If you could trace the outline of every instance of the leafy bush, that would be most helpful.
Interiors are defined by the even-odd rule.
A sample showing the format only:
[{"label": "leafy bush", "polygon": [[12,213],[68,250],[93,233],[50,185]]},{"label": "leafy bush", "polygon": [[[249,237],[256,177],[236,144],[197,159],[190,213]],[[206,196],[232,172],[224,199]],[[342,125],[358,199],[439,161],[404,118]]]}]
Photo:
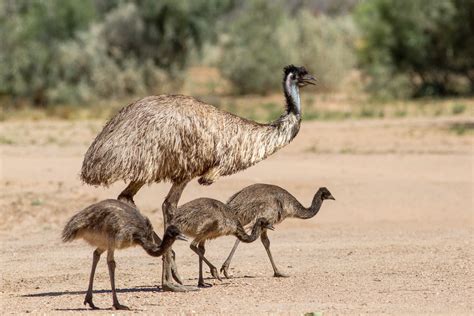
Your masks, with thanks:
[{"label": "leafy bush", "polygon": [[250,7],[244,9],[229,30],[219,65],[221,73],[232,82],[237,93],[264,93],[280,88],[281,71],[284,66],[291,63],[305,66],[319,78],[320,85],[328,89],[337,89],[348,72],[353,69],[355,62],[354,44],[356,33],[355,27],[349,16],[330,18],[324,15],[315,16],[306,10],[302,10],[292,16],[288,15],[277,2],[257,1],[252,1]]},{"label": "leafy bush", "polygon": [[87,102],[97,98],[116,98],[128,95],[143,95],[150,92],[160,92],[159,88],[165,85],[168,75],[150,60],[139,60],[133,56],[126,56],[120,48],[114,45],[110,45],[110,39],[117,35],[110,30],[122,33],[122,43],[137,34],[142,29],[138,14],[138,10],[134,4],[129,3],[114,9],[107,15],[103,23],[94,25],[87,31],[79,33],[75,38],[60,45],[58,52],[58,59],[53,68],[56,73],[56,77],[60,79],[57,84],[49,89],[48,94],[49,100],[54,103],[64,102],[68,103]]},{"label": "leafy bush", "polygon": [[87,0],[83,1],[71,0],[7,0],[0,3],[0,41],[2,45],[0,52],[0,93],[8,96],[29,98],[33,103],[42,104],[57,102],[82,102],[98,97],[115,97],[161,91],[168,82],[179,83],[179,74],[188,64],[189,56],[199,50],[204,43],[214,39],[217,31],[213,26],[215,19],[232,5],[233,1],[205,0],[188,1],[156,0]]},{"label": "leafy bush", "polygon": [[291,58],[292,62],[306,66],[309,70],[315,74],[319,81],[319,85],[327,89],[332,90],[338,89],[350,70],[354,68],[356,60],[356,56],[354,50],[354,43],[357,35],[357,31],[350,16],[330,17],[323,15],[315,16],[306,10],[298,12],[295,18],[289,19],[279,30],[280,36],[280,40],[284,42],[284,48],[292,53]]},{"label": "leafy bush", "polygon": [[243,9],[233,22],[228,33],[223,42],[223,53],[218,65],[222,75],[232,82],[236,92],[241,94],[252,93],[264,94],[278,87],[281,80],[281,71],[288,59],[288,52],[282,47],[276,30],[285,17],[281,7],[275,2],[258,0],[246,2],[248,6]]},{"label": "leafy bush", "polygon": [[361,29],[363,36],[359,46],[359,55],[361,65],[371,78],[368,88],[373,92],[388,91],[390,95],[402,96],[441,95],[463,92],[460,84],[450,84],[454,81],[459,82],[459,78],[465,78],[469,89],[474,92],[474,27],[472,21],[474,17],[474,2],[469,0],[457,0],[435,1],[424,0],[414,1],[384,0],[362,1],[356,11],[356,19]]},{"label": "leafy bush", "polygon": [[50,76],[51,65],[55,62],[57,55],[57,48],[60,42],[71,37],[78,30],[85,29],[90,22],[95,18],[95,11],[92,0],[79,1],[71,0],[52,0],[48,1],[34,0],[0,1],[0,41],[1,45],[0,52],[0,94],[23,97],[29,97],[36,104],[45,104],[47,89],[55,84],[55,78]]},{"label": "leafy bush", "polygon": [[202,0],[186,1],[164,0],[133,0],[129,3],[124,3],[118,11],[113,12],[113,16],[107,16],[104,31],[104,37],[109,47],[118,51],[126,57],[134,57],[139,59],[150,60],[159,67],[169,72],[182,69],[186,66],[191,52],[195,49],[199,51],[204,43],[215,38],[217,30],[214,26],[216,19],[231,8],[233,2],[229,0]]}]

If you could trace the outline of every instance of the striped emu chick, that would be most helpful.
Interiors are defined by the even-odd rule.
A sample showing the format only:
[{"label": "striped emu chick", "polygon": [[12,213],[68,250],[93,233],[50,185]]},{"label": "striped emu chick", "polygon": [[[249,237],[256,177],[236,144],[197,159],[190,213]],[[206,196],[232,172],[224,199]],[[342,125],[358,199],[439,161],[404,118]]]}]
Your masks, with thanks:
[{"label": "striped emu chick", "polygon": [[236,236],[238,240],[247,243],[255,241],[264,229],[274,229],[270,222],[263,218],[256,219],[252,231],[250,235],[246,233],[244,228],[232,211],[227,205],[217,200],[206,198],[200,198],[189,202],[179,207],[172,220],[171,223],[180,229],[186,235],[194,238],[190,246],[193,251],[199,256],[199,272],[198,287],[207,287],[211,285],[204,282],[202,271],[202,264],[203,260],[209,267],[211,273],[214,278],[221,279],[216,268],[205,256],[205,244],[206,240],[214,239],[218,237],[232,235]]},{"label": "striped emu chick", "polygon": [[[273,225],[281,223],[285,219],[289,217],[304,219],[308,219],[314,217],[319,211],[324,200],[330,199],[335,200],[327,188],[323,187],[318,189],[314,196],[310,207],[306,208],[292,195],[284,189],[278,186],[267,184],[255,184],[246,187],[232,196],[227,203],[227,206],[244,226],[251,225],[259,218],[265,218]],[[270,241],[264,228],[260,237],[272,265],[275,277],[286,277],[286,275],[280,272],[274,262],[270,249]],[[230,278],[228,271],[231,261],[240,241],[237,239],[228,257],[222,266],[220,271],[224,274],[226,278]]]},{"label": "striped emu chick", "polygon": [[142,215],[137,209],[126,203],[120,201],[108,199],[89,206],[72,217],[63,229],[62,238],[63,242],[68,242],[78,239],[83,239],[96,248],[93,254],[93,258],[92,267],[89,280],[89,286],[84,301],[84,305],[88,304],[93,309],[97,309],[92,300],[94,274],[99,260],[102,253],[107,250],[107,261],[112,291],[113,303],[113,308],[118,310],[123,309],[129,310],[128,307],[120,304],[117,298],[115,286],[115,271],[114,250],[121,249],[139,245],[150,255],[156,257],[160,256],[170,248],[176,239],[187,240],[175,226],[169,226],[164,235],[163,241],[155,234],[152,226],[148,218]]}]

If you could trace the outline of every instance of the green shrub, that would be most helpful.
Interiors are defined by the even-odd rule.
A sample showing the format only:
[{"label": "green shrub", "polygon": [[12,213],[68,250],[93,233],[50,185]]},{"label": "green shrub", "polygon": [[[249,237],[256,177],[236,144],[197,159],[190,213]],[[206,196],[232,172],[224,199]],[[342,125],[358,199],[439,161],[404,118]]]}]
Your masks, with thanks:
[{"label": "green shrub", "polygon": [[104,97],[110,98],[138,94],[142,95],[164,90],[169,83],[180,84],[180,74],[188,65],[189,57],[199,51],[203,44],[214,39],[217,31],[214,25],[217,18],[231,7],[233,0],[198,0],[194,1],[150,0],[8,0],[0,2],[0,94],[15,98],[25,98],[35,104],[62,102],[76,103]]},{"label": "green shrub", "polygon": [[45,104],[47,100],[47,90],[56,84],[56,78],[51,73],[51,66],[57,59],[57,48],[61,41],[71,38],[77,30],[86,29],[90,22],[94,20],[96,14],[92,0],[79,1],[73,0],[52,0],[48,1],[34,0],[21,0],[15,1],[0,1],[0,94],[29,98],[34,104]]},{"label": "green shrub", "polygon": [[240,94],[255,93],[264,94],[280,87],[281,75],[283,66],[288,63],[288,53],[281,45],[278,34],[277,29],[284,19],[284,13],[281,6],[276,2],[260,0],[245,2],[249,7],[242,10],[230,27],[229,34],[223,39],[223,52],[218,66],[223,76],[231,82],[235,91]]},{"label": "green shrub", "polygon": [[331,90],[337,89],[354,65],[356,60],[353,46],[357,32],[351,18],[347,16],[330,18],[324,15],[315,16],[305,9],[294,15],[290,16],[278,2],[260,1],[252,1],[250,6],[242,10],[240,15],[232,24],[225,40],[221,59],[218,64],[222,74],[232,83],[237,93],[258,93],[263,94],[280,88],[281,71],[284,66],[291,63],[305,66],[318,77],[321,87]]},{"label": "green shrub", "polygon": [[461,114],[466,111],[466,107],[465,105],[460,103],[457,103],[453,106],[452,111],[452,112],[454,115]]},{"label": "green shrub", "polygon": [[286,19],[286,23],[279,28],[279,37],[285,50],[292,53],[291,59],[295,63],[303,65],[316,75],[319,82],[319,86],[329,90],[335,90],[339,88],[348,74],[355,66],[356,58],[354,47],[357,31],[353,22],[350,16],[329,17],[325,15],[321,15],[315,16],[305,9],[290,19]]},{"label": "green shrub", "polygon": [[[385,0],[362,1],[357,8],[355,16],[361,31],[362,37],[358,44],[360,64],[370,78],[368,85],[369,90],[377,94],[397,96],[406,96],[443,95],[465,91],[474,91],[474,24],[470,23],[474,14],[474,2],[470,0],[451,0],[439,1],[419,0],[415,1]],[[450,84],[453,82],[471,85],[469,89],[464,89],[457,84]],[[468,80],[458,80],[463,77]]]},{"label": "green shrub", "polygon": [[[75,39],[62,43],[58,50],[58,59],[55,64],[54,69],[57,76],[60,80],[56,86],[49,88],[48,95],[49,100],[54,103],[76,103],[89,102],[97,98],[116,98],[131,95],[143,95],[149,92],[160,92],[160,88],[166,85],[168,77],[165,71],[156,66],[151,60],[139,60],[132,56],[125,56],[120,49],[115,49],[107,43],[108,30],[113,29],[118,30],[122,29],[115,24],[117,20],[125,22],[139,19],[136,7],[131,3],[111,11],[107,16],[104,23],[93,25],[88,31],[78,34]],[[139,27],[130,23],[128,32],[132,34],[136,33]]]}]

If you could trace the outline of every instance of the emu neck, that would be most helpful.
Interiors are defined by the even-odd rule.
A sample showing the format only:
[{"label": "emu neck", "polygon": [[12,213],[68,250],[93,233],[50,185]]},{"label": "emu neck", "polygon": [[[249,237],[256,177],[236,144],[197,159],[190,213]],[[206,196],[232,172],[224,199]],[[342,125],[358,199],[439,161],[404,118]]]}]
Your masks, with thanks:
[{"label": "emu neck", "polygon": [[[284,89],[287,102],[287,110],[278,119],[268,124],[248,123],[240,122],[232,125],[232,130],[236,132],[230,136],[230,140],[226,138],[216,137],[216,139],[219,143],[217,147],[220,157],[227,157],[222,159],[218,169],[210,169],[211,172],[205,177],[214,178],[216,173],[220,176],[233,174],[239,170],[243,170],[256,164],[290,143],[295,138],[299,131],[301,120],[301,116],[297,107],[292,100],[295,98],[299,100],[298,88],[296,87],[291,90]],[[293,97],[289,94],[293,92]]]},{"label": "emu neck", "polygon": [[237,228],[235,235],[240,241],[247,243],[253,242],[254,241],[260,236],[262,228],[261,227],[258,223],[254,225],[254,226],[250,235],[248,235],[245,231],[243,227],[240,223],[238,223]]},{"label": "emu neck", "polygon": [[299,88],[297,84],[291,80],[291,76],[287,76],[283,84],[284,94],[285,94],[286,102],[287,113],[292,113],[298,116],[301,116],[301,102]]},{"label": "emu neck", "polygon": [[321,207],[323,201],[321,198],[321,193],[317,192],[313,198],[312,205],[308,208],[301,206],[298,208],[294,215],[294,217],[302,219],[308,219],[314,217],[319,211]]},{"label": "emu neck", "polygon": [[265,155],[265,157],[291,142],[298,133],[299,131],[301,120],[301,102],[299,88],[297,84],[291,78],[291,76],[287,76],[283,82],[283,88],[286,101],[286,112],[277,120],[270,124],[273,128],[270,133],[268,138],[273,146],[269,146]]},{"label": "emu neck", "polygon": [[174,242],[174,239],[166,235],[165,236],[163,240],[160,245],[147,241],[147,242],[142,243],[142,246],[147,253],[152,256],[157,257],[161,256],[171,247]]}]

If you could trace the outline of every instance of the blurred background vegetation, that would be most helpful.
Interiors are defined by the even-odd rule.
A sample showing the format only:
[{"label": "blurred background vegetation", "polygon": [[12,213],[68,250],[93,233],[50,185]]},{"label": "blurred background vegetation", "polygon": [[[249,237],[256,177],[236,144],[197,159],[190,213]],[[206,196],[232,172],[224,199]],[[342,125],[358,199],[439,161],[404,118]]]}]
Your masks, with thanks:
[{"label": "blurred background vegetation", "polygon": [[[403,116],[412,112],[460,114],[470,108],[474,89],[474,0],[291,0],[287,1],[253,0],[196,0],[190,1],[154,0],[1,0],[0,5],[0,98],[3,118],[28,108],[47,116],[68,117],[83,110],[93,117],[105,115],[132,100],[149,94],[172,93],[192,94],[220,107],[254,119],[265,120],[275,118],[281,110],[280,94],[282,66],[292,63],[305,66],[320,79],[317,91],[304,96],[307,107],[305,118],[328,118]],[[323,112],[311,104],[326,100],[327,107]],[[415,104],[413,111],[407,104]]]}]

